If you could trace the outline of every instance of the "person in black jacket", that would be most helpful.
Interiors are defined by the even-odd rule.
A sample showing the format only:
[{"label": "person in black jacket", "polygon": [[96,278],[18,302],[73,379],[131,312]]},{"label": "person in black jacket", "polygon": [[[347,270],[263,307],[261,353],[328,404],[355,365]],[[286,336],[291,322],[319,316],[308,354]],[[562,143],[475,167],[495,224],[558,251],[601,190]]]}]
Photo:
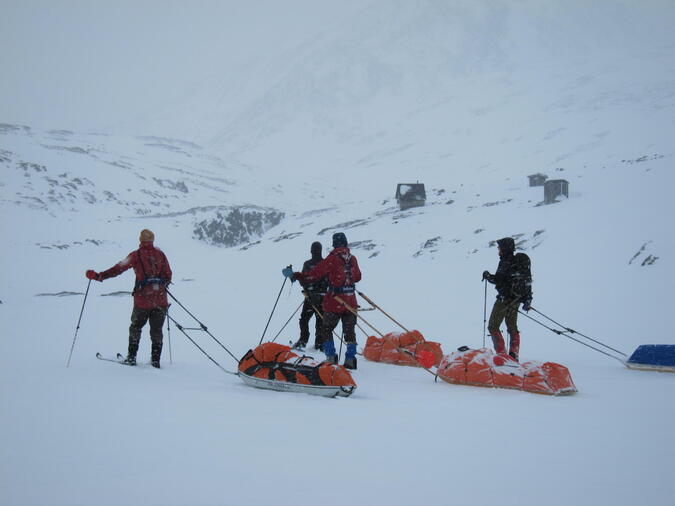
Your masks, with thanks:
[{"label": "person in black jacket", "polygon": [[[305,299],[302,309],[299,321],[300,333],[300,337],[297,342],[293,345],[293,348],[305,348],[308,342],[310,334],[309,327],[309,321],[313,315],[315,318],[315,335],[314,348],[321,351],[322,321],[323,316],[320,313],[322,306],[323,298],[326,292],[328,283],[326,278],[324,277],[315,282],[303,283],[303,292]],[[310,249],[312,257],[303,263],[302,273],[308,272],[316,265],[323,260],[322,253],[322,244],[319,242],[313,242]]]},{"label": "person in black jacket", "polygon": [[500,259],[497,270],[494,275],[487,271],[483,271],[483,279],[495,285],[498,294],[489,318],[488,329],[493,341],[494,348],[497,353],[506,353],[505,342],[500,329],[501,323],[505,320],[510,339],[509,346],[509,355],[517,361],[519,360],[520,342],[520,335],[517,325],[518,305],[522,302],[524,311],[529,311],[532,299],[532,282],[529,257],[523,253],[514,254],[515,250],[515,243],[513,238],[507,237],[497,241]]}]

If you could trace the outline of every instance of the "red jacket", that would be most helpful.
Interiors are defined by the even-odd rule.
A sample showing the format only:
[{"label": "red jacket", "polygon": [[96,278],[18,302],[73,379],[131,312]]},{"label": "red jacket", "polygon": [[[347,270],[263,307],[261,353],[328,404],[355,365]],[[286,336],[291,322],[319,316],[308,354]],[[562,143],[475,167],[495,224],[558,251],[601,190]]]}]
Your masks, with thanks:
[{"label": "red jacket", "polygon": [[[172,274],[168,260],[163,252],[154,246],[152,242],[146,241],[140,243],[139,249],[130,253],[126,258],[109,269],[100,273],[100,281],[116,276],[133,267],[136,277],[136,282],[134,292],[134,306],[148,310],[158,307],[168,307],[168,302],[165,287],[171,282]],[[156,282],[146,283],[148,279],[156,280]]]},{"label": "red jacket", "polygon": [[329,287],[322,304],[323,311],[339,314],[349,312],[347,308],[335,299],[336,295],[352,308],[357,309],[357,302],[353,285],[361,280],[361,274],[356,257],[352,256],[348,247],[340,247],[332,250],[328,256],[307,272],[300,274],[296,272],[296,278],[305,283],[309,283],[319,280],[326,275]]}]

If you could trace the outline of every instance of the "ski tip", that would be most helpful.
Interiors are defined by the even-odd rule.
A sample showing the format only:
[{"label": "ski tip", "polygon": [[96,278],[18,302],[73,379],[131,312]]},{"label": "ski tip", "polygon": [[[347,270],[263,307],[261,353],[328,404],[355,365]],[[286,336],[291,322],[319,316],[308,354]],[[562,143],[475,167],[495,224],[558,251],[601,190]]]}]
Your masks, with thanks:
[{"label": "ski tip", "polygon": [[122,355],[123,354],[117,353],[116,356],[118,359],[122,359],[122,360],[126,358]]},{"label": "ski tip", "polygon": [[101,358],[101,356],[100,352],[97,352],[96,354],[96,358]]}]

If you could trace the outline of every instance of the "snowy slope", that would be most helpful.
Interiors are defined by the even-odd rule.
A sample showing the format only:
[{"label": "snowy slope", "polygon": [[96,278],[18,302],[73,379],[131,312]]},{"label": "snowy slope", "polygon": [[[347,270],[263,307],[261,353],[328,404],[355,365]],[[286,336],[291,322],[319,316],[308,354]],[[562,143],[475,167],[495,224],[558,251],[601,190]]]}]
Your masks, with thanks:
[{"label": "snowy slope", "polygon": [[[628,353],[640,343],[674,343],[667,321],[673,242],[669,229],[672,151],[616,162],[606,167],[582,167],[551,174],[571,181],[570,199],[544,206],[542,187],[529,188],[525,177],[435,180],[429,187],[427,206],[402,212],[395,206],[393,182],[369,200],[316,204],[297,193],[295,206],[288,204],[285,220],[251,244],[219,249],[190,237],[190,224],[167,214],[139,215],[134,211],[158,198],[134,194],[133,206],[99,198],[93,206],[79,193],[67,203],[24,204],[44,194],[19,165],[24,162],[43,164],[48,176],[57,181],[65,163],[70,178],[91,179],[93,196],[112,188],[144,188],[132,171],[117,167],[91,172],[78,153],[61,150],[59,162],[39,157],[44,152],[29,142],[42,133],[29,138],[15,132],[2,137],[12,159],[3,163],[3,289],[2,392],[5,450],[2,462],[3,504],[224,504],[244,502],[264,482],[263,494],[282,489],[281,504],[296,503],[298,493],[322,496],[323,504],[342,504],[346,492],[362,503],[431,501],[450,496],[477,503],[534,504],[546,496],[552,504],[657,502],[672,492],[666,468],[674,450],[670,433],[672,375],[629,371],[618,362],[551,333],[521,317],[524,359],[554,360],[569,366],[580,393],[572,398],[554,399],[518,392],[487,390],[436,383],[423,371],[361,361],[355,376],[359,389],[350,399],[331,400],[254,390],[216,368],[173,327],[161,372],[142,365],[136,370],[96,361],[94,353],[125,352],[131,275],[91,285],[70,368],[65,368],[86,286],[85,268],[106,269],[136,247],[138,229],[150,227],[173,263],[175,295],[238,357],[258,342],[282,281],[280,267],[305,260],[310,242],[320,240],[327,249],[334,230],[345,231],[365,272],[360,288],[406,326],[419,329],[449,352],[461,345],[482,346],[483,269],[494,270],[498,259],[491,240],[513,234],[533,260],[535,307],[574,328]],[[300,302],[299,287],[285,288],[266,337],[273,338]],[[192,335],[221,365],[233,370],[236,364],[205,335]],[[210,202],[207,190],[180,195],[179,210]],[[391,322],[371,312],[365,317],[380,331],[397,330]],[[298,337],[295,317],[277,339],[283,343]],[[165,179],[161,169],[149,163],[140,174],[149,179]],[[197,325],[174,304],[173,316],[188,327]],[[180,174],[171,181],[188,185],[194,174]],[[145,335],[140,356],[146,361],[150,345]],[[110,145],[134,141],[110,138]],[[559,485],[573,479],[575,488]]]},{"label": "snowy slope", "polygon": [[[258,343],[282,284],[281,267],[306,260],[311,242],[319,239],[327,253],[333,231],[345,231],[365,277],[358,287],[402,323],[441,343],[447,354],[462,345],[482,347],[484,302],[490,308],[495,291],[489,286],[485,302],[481,272],[497,268],[495,240],[509,234],[532,259],[535,309],[628,354],[641,343],[675,344],[669,319],[673,278],[673,105],[672,8],[668,2],[473,2],[372,2],[357,16],[286,54],[268,54],[235,78],[242,88],[223,90],[217,76],[178,107],[146,119],[147,135],[109,135],[0,124],[0,225],[4,241],[0,281],[0,401],[0,502],[4,505],[214,505],[251,503],[392,504],[430,503],[596,505],[663,504],[675,493],[670,467],[675,450],[672,434],[674,374],[635,371],[521,317],[522,359],[560,362],[569,368],[580,393],[564,398],[436,383],[423,370],[359,361],[356,393],[345,400],[254,390],[216,367],[172,325],[159,372],[144,364],[134,369],[95,360],[94,355],[126,351],[132,274],[90,285],[84,307],[85,269],[104,270],[136,249],[139,230],[150,227],[172,263],[175,296],[237,357]],[[280,330],[301,301],[299,286],[285,284],[265,338],[284,343],[297,338],[297,317]],[[542,187],[528,187],[527,175],[537,172],[570,182],[570,198],[544,206]],[[393,197],[397,183],[426,183],[426,206],[400,212]],[[236,363],[202,332],[189,333],[223,367],[234,370]],[[258,229],[249,222],[231,229],[233,212],[273,214]],[[197,233],[202,222],[237,238],[227,247]],[[381,332],[397,330],[392,321],[370,311],[364,315]],[[186,327],[198,327],[175,303],[170,314]],[[141,345],[140,363],[150,359],[146,328]],[[71,366],[64,367],[74,343]]]},{"label": "snowy slope", "polygon": [[[430,174],[527,170],[534,167],[550,170],[571,163],[607,163],[670,141],[673,128],[673,25],[675,13],[671,2],[577,1],[452,1],[365,1],[363,9],[318,38],[311,38],[291,52],[265,54],[270,60],[255,60],[245,69],[224,67],[177,108],[162,111],[161,119],[147,124],[149,128],[192,139],[238,158],[264,172],[282,171],[289,182],[339,185],[346,177],[355,182],[349,191],[370,194],[385,173],[397,180],[429,178]],[[185,118],[201,120],[186,127]]]}]

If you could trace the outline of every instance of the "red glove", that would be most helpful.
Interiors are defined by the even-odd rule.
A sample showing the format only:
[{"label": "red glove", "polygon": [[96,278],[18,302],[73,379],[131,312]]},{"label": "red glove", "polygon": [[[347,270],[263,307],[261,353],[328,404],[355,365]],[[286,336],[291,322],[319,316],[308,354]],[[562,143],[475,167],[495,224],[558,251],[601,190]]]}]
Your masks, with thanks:
[{"label": "red glove", "polygon": [[100,274],[96,272],[93,270],[87,270],[85,274],[86,277],[90,280],[94,280],[101,281],[100,278]]}]

